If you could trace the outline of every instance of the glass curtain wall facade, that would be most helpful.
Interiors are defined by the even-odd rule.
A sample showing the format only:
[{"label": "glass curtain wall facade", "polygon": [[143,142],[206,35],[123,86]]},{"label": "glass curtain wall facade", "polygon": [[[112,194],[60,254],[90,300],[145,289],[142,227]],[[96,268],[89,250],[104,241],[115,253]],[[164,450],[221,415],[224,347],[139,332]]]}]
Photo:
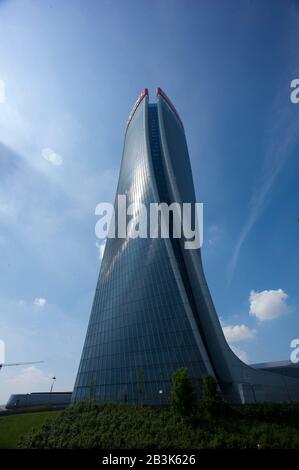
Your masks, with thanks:
[{"label": "glass curtain wall facade", "polygon": [[[224,396],[228,399],[236,402],[279,401],[299,400],[299,381],[276,374],[255,370],[241,362],[232,352],[226,342],[207,286],[201,263],[200,250],[184,250],[183,239],[168,238],[131,238],[129,232],[126,238],[108,238],[102,262],[83,350],[71,402],[92,398],[98,401],[105,401],[153,404],[169,403],[172,373],[178,368],[185,367],[199,392],[202,374],[207,373],[215,377]],[[118,213],[118,195],[127,195],[127,205],[142,203],[148,208],[150,203],[195,202],[195,194],[189,157],[182,121],[173,105],[163,91],[157,88],[157,103],[149,105],[147,88],[139,96],[129,116],[126,130],[124,147],[115,203],[115,212]]]},{"label": "glass curtain wall facade", "polygon": [[[179,266],[169,240],[160,238],[128,238],[107,239],[82,356],[73,395],[73,401],[87,399],[91,394],[97,401],[122,401],[134,403],[161,403],[169,401],[172,374],[178,367],[187,367],[190,375],[198,387],[202,373],[212,372],[205,349],[197,332],[188,298],[184,288]],[[131,118],[127,128],[122,161],[117,190],[117,194],[126,194],[128,204],[141,202],[147,206],[152,202],[167,201],[166,187],[161,159],[161,153],[157,105],[148,105],[148,97],[146,93]],[[117,197],[115,207],[117,215]]]}]

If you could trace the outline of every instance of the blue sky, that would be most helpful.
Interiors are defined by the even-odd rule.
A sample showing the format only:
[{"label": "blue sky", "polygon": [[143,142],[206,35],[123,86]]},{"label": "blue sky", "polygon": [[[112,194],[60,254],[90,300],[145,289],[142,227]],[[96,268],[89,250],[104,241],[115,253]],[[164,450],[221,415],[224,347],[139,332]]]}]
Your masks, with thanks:
[{"label": "blue sky", "polygon": [[153,98],[155,86],[161,86],[171,98],[180,114],[185,126],[198,201],[203,202],[205,227],[203,251],[204,267],[215,304],[230,343],[249,362],[286,359],[290,356],[290,340],[299,337],[298,245],[299,225],[298,153],[299,106],[290,102],[290,82],[299,76],[299,6],[297,1],[192,1],[161,0],[157,1],[1,0],[0,8],[0,338],[6,343],[6,361],[44,360],[45,364],[29,367],[3,369],[0,374],[0,404],[13,392],[50,390],[52,374],[57,376],[57,390],[71,390],[79,362],[100,264],[94,229],[96,204],[103,201],[113,201],[120,164],[126,119],[133,103],[142,88],[148,87]]}]

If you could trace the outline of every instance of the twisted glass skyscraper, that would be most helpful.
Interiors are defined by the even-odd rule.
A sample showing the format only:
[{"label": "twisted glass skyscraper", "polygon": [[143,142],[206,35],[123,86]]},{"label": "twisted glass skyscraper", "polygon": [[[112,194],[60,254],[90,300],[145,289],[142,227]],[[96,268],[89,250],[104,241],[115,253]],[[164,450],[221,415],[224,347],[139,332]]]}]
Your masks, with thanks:
[{"label": "twisted glass skyscraper", "polygon": [[[207,373],[215,377],[224,396],[233,401],[249,402],[270,400],[283,401],[299,398],[298,380],[272,373],[254,369],[242,363],[232,352],[226,342],[204,276],[199,249],[185,250],[183,239],[173,238],[108,238],[102,262],[87,333],[72,399],[73,402],[91,397],[99,401],[119,401],[154,404],[169,402],[172,374],[177,368],[186,367],[196,387],[200,390],[202,374]],[[196,203],[190,163],[183,125],[175,108],[163,91],[157,88],[157,103],[149,104],[147,88],[139,96],[129,116],[117,191],[117,195],[126,195],[128,204],[141,203],[147,206],[151,203]],[[118,212],[118,197],[115,201],[115,211]]]}]

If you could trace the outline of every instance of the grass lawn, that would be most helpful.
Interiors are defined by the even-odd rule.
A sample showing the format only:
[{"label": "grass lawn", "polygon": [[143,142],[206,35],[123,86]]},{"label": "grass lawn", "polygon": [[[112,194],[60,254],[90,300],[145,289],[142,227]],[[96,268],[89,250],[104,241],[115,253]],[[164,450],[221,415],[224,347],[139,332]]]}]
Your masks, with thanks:
[{"label": "grass lawn", "polygon": [[16,448],[16,443],[20,436],[28,432],[33,428],[38,428],[45,420],[49,418],[51,419],[57,416],[61,411],[52,411],[48,412],[46,411],[44,412],[39,412],[18,414],[14,415],[2,416],[0,414],[0,448],[4,449],[7,448]]}]

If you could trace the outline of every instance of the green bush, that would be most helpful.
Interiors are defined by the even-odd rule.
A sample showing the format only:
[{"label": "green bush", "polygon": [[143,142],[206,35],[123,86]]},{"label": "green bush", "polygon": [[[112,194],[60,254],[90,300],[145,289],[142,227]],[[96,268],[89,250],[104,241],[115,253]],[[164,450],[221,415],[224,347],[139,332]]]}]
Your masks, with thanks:
[{"label": "green bush", "polygon": [[268,403],[257,403],[255,404],[244,404],[244,405],[235,407],[236,410],[239,416],[250,421],[258,422],[275,423],[277,424],[286,423],[291,426],[298,426],[299,420],[299,403],[290,404]]},{"label": "green bush", "polygon": [[169,408],[160,409],[123,404],[99,404],[87,402],[82,402],[63,411],[57,419],[50,423],[46,423],[40,428],[24,436],[19,442],[19,446],[23,448],[141,448],[188,447],[189,442],[196,442],[191,426],[187,424],[182,425],[181,420],[176,417]]},{"label": "green bush", "polygon": [[284,411],[288,409],[288,405],[275,405],[276,412],[283,417],[279,423],[260,421],[263,407],[268,417],[269,405],[258,405],[256,419],[254,419],[254,407],[246,409],[241,405],[234,405],[233,419],[229,417],[204,419],[199,419],[196,426],[190,419],[183,419],[173,411],[172,407],[161,407],[137,406],[126,404],[98,404],[89,401],[79,403],[66,409],[51,420],[22,437],[18,447],[25,448],[146,448],[148,449],[184,448],[299,448],[299,423],[288,424],[289,412],[284,415]]},{"label": "green bush", "polygon": [[172,377],[171,404],[172,408],[174,412],[181,416],[191,416],[191,414],[195,412],[197,404],[197,398],[195,389],[192,382],[188,376],[188,372],[186,368],[180,368],[175,371]]},{"label": "green bush", "polygon": [[[198,403],[193,384],[189,377],[186,369],[178,369],[172,376],[171,406],[155,407],[125,404],[99,404],[91,400],[79,403],[66,409],[55,417],[22,437],[17,445],[22,448],[104,448],[144,448],[148,449],[181,448],[294,448],[299,449],[299,404],[276,404],[268,403],[262,404],[232,405],[224,401],[218,391],[216,381],[210,375],[203,376],[202,395]],[[142,405],[143,385],[140,385],[140,401]],[[140,373],[140,384],[144,379]]]},{"label": "green bush", "polygon": [[209,418],[214,417],[223,417],[233,413],[231,406],[227,402],[223,400],[218,390],[218,386],[216,380],[212,376],[208,374],[204,374],[202,378],[202,393],[200,403],[200,409],[202,414]]}]

